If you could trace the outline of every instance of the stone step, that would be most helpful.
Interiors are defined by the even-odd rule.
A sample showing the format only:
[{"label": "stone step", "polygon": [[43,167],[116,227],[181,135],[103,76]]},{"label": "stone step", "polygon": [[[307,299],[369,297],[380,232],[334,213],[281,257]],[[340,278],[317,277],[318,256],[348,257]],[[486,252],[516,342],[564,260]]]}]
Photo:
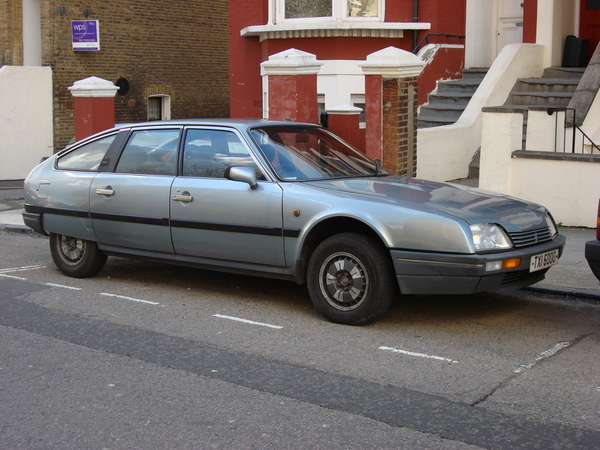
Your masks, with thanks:
[{"label": "stone step", "polygon": [[560,107],[567,107],[572,96],[572,92],[514,92],[509,97],[506,104],[513,106],[537,106]]},{"label": "stone step", "polygon": [[575,92],[579,82],[579,80],[575,78],[566,78],[562,79],[556,78],[526,78],[522,79],[519,79],[514,88],[515,91],[520,92]]},{"label": "stone step", "polygon": [[460,91],[455,93],[451,92],[438,92],[434,94],[428,94],[428,105],[461,105],[466,106],[472,97],[472,93],[464,91]]},{"label": "stone step", "polygon": [[418,128],[425,128],[436,127],[453,124],[457,120],[449,119],[443,116],[432,116],[428,118],[418,118]]},{"label": "stone step", "polygon": [[477,79],[481,81],[485,76],[489,69],[487,68],[472,68],[470,69],[463,69],[462,74],[462,78],[463,80],[472,79]]},{"label": "stone step", "polygon": [[471,96],[477,89],[481,81],[477,79],[460,79],[458,80],[450,80],[438,83],[437,93],[470,93]]},{"label": "stone step", "polygon": [[439,81],[435,92],[428,94],[428,103],[420,107],[418,119],[418,128],[423,128],[439,126],[455,123],[459,118],[477,89],[487,70],[488,69],[465,69],[463,72],[463,78],[454,80]]},{"label": "stone step", "polygon": [[545,68],[543,74],[542,78],[574,78],[581,79],[585,71],[585,67],[564,67],[552,66],[554,67]]}]

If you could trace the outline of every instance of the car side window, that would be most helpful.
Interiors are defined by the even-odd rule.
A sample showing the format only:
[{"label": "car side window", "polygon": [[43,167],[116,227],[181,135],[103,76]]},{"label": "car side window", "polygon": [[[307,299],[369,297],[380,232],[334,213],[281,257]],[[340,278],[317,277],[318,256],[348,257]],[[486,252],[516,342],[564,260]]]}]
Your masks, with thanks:
[{"label": "car side window", "polygon": [[233,132],[225,130],[199,129],[189,129],[186,134],[183,153],[183,176],[223,178],[227,167],[232,166],[242,166],[253,167],[258,172],[256,177],[260,179],[261,174],[246,146],[242,143],[237,135]]},{"label": "car side window", "polygon": [[177,157],[180,131],[169,129],[157,129],[155,130],[138,130],[133,132],[124,148],[116,167],[115,172],[120,173],[167,175],[176,175]]},{"label": "car side window", "polygon": [[64,170],[85,171],[97,171],[104,156],[117,135],[115,134],[100,139],[84,145],[57,158],[56,168]]}]

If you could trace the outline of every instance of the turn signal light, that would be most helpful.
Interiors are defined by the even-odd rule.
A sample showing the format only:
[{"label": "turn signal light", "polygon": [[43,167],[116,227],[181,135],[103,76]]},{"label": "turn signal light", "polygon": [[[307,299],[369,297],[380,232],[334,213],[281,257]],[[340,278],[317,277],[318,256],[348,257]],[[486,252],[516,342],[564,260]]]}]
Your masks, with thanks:
[{"label": "turn signal light", "polygon": [[522,260],[521,258],[514,258],[512,259],[508,259],[503,261],[502,265],[502,269],[511,269],[520,267]]},{"label": "turn signal light", "polygon": [[486,271],[494,271],[508,269],[512,269],[520,267],[522,260],[521,258],[513,258],[511,259],[495,261],[491,261],[486,263]]}]

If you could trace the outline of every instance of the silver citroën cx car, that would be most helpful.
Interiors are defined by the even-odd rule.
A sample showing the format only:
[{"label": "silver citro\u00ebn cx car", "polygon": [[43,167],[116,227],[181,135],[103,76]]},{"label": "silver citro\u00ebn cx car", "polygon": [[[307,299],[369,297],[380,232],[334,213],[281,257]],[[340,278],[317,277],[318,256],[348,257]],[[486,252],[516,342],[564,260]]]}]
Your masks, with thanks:
[{"label": "silver citro\u00ebn cx car", "polygon": [[467,294],[504,288],[519,288],[538,282],[561,255],[565,240],[546,208],[517,199],[465,187],[393,175],[323,128],[310,124],[253,120],[181,120],[128,125],[108,130],[69,146],[34,168],[26,180],[25,223],[37,232],[48,235],[54,264],[67,276],[88,277],[102,270],[108,255],[144,259],[217,270],[288,279],[307,286],[314,305],[328,320],[348,324],[363,324],[375,320],[386,311],[397,294]]}]

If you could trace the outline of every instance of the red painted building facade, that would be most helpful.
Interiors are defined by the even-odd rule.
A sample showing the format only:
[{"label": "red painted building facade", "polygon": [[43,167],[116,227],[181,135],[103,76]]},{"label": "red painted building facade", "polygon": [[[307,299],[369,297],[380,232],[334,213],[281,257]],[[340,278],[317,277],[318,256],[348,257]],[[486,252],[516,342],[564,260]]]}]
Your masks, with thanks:
[{"label": "red painted building facade", "polygon": [[[321,108],[335,107],[340,104],[359,106],[364,102],[364,82],[361,73],[356,70],[358,63],[365,61],[368,55],[389,47],[411,51],[428,33],[461,36],[465,35],[466,0],[449,0],[442,2],[434,0],[230,0],[230,73],[231,117],[265,117],[268,107],[261,72],[261,64],[271,56],[290,49],[295,49],[315,55],[317,60],[325,63],[319,75],[318,94]],[[419,103],[423,103],[439,78],[458,78],[464,65],[464,40],[458,37],[430,36],[429,43],[455,44],[451,51],[440,53],[437,64],[426,67],[419,79]]]}]

